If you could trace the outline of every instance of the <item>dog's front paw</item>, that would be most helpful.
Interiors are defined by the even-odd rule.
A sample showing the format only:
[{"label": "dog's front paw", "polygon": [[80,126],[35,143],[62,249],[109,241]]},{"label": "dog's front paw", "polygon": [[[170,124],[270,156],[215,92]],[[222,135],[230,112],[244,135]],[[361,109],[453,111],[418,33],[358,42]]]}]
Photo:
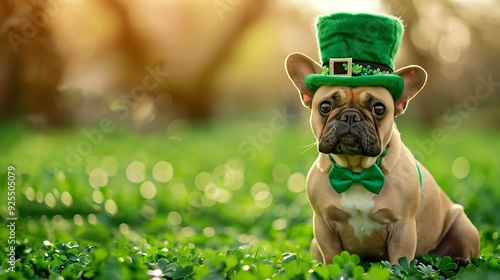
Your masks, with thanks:
[{"label": "dog's front paw", "polygon": [[470,265],[470,260],[469,260],[465,258],[458,257],[454,259],[454,262],[457,264],[458,268],[458,269],[466,267],[469,263]]}]

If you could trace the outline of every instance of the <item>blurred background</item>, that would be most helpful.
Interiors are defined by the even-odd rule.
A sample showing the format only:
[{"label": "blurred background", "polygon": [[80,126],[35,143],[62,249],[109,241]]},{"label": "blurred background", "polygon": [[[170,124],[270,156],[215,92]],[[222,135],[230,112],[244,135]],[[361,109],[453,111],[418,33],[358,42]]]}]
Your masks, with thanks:
[{"label": "blurred background", "polygon": [[[338,11],[387,13],[402,17],[406,26],[404,40],[396,61],[398,67],[414,64],[422,65],[429,73],[429,82],[420,96],[413,102],[407,118],[428,124],[440,124],[444,116],[473,110],[473,124],[491,127],[500,125],[500,114],[496,113],[500,99],[491,86],[498,80],[499,49],[500,3],[494,0],[468,1],[455,0],[437,1],[345,1],[267,0],[211,0],[168,1],[152,0],[139,1],[119,0],[59,0],[37,1],[10,0],[0,3],[0,120],[12,119],[25,121],[38,128],[50,128],[78,125],[95,122],[107,114],[116,112],[123,124],[145,131],[164,129],[175,119],[202,121],[224,118],[237,118],[258,108],[289,106],[298,109],[300,104],[282,66],[285,58],[290,52],[302,52],[319,60],[315,39],[314,20],[317,15]],[[484,98],[471,100],[485,80],[491,82],[479,91]]]},{"label": "blurred background", "polygon": [[[174,234],[178,238],[240,233],[238,242],[249,242],[260,236],[275,239],[301,238],[300,245],[307,248],[311,237],[311,211],[304,192],[306,174],[317,154],[307,121],[309,111],[302,107],[296,91],[285,73],[284,60],[290,52],[301,52],[318,60],[314,21],[318,15],[341,11],[385,13],[401,17],[406,25],[405,36],[396,60],[397,68],[416,63],[427,70],[429,77],[427,85],[397,122],[406,143],[418,158],[423,161],[452,199],[463,204],[475,224],[500,224],[496,209],[500,194],[495,184],[499,180],[500,74],[497,68],[500,64],[500,2],[495,0],[414,0],[344,1],[322,0],[52,0],[43,1],[6,0],[0,3],[0,166],[15,165],[17,177],[17,207],[22,218],[19,226],[26,235],[46,235],[53,239],[53,227],[67,233],[71,227],[79,231],[78,240],[97,240],[111,237],[107,231],[101,234],[89,225],[112,224],[124,235],[135,229]],[[7,178],[6,168],[2,167],[0,178]],[[6,206],[2,204],[0,214],[6,218]]]}]

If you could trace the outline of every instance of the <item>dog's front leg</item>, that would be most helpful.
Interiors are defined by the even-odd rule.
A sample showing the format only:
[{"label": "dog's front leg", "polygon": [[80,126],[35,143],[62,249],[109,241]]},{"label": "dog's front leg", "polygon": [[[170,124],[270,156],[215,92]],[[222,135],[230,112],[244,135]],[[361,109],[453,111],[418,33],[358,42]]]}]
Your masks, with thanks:
[{"label": "dog's front leg", "polygon": [[393,264],[397,264],[399,259],[402,257],[406,257],[410,260],[415,258],[416,249],[417,241],[416,220],[413,218],[398,221],[389,226],[388,243],[387,247],[388,249],[389,261]]},{"label": "dog's front leg", "polygon": [[343,249],[342,246],[341,241],[337,233],[328,226],[323,217],[315,213],[313,218],[314,234],[317,246],[321,254],[322,259],[318,259],[326,265],[332,263],[333,257],[341,253]]}]

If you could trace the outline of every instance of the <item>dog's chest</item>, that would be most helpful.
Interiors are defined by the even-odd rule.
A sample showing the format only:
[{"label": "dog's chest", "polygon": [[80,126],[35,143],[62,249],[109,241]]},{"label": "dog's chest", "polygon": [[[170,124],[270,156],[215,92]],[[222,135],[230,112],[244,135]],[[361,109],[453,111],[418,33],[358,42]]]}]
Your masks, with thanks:
[{"label": "dog's chest", "polygon": [[361,184],[354,184],[350,189],[343,193],[340,201],[343,211],[347,212],[350,216],[347,221],[352,227],[356,236],[361,241],[363,237],[371,235],[373,231],[384,226],[384,225],[370,218],[369,214],[371,213],[375,203],[373,199],[375,195],[366,190]]}]

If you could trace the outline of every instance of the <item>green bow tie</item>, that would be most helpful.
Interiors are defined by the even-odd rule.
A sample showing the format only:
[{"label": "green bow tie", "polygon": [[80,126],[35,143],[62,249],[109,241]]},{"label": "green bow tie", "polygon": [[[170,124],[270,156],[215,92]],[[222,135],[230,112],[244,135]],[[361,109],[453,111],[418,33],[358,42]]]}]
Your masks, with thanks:
[{"label": "green bow tie", "polygon": [[336,163],[334,161],[330,154],[329,157],[333,164],[329,172],[329,180],[332,187],[338,194],[342,193],[346,191],[351,187],[353,183],[360,183],[369,191],[375,194],[379,194],[384,184],[385,177],[378,165],[381,160],[381,156],[377,161],[377,163],[368,168],[364,169],[362,172],[358,173],[353,172],[346,168],[341,167]]}]

